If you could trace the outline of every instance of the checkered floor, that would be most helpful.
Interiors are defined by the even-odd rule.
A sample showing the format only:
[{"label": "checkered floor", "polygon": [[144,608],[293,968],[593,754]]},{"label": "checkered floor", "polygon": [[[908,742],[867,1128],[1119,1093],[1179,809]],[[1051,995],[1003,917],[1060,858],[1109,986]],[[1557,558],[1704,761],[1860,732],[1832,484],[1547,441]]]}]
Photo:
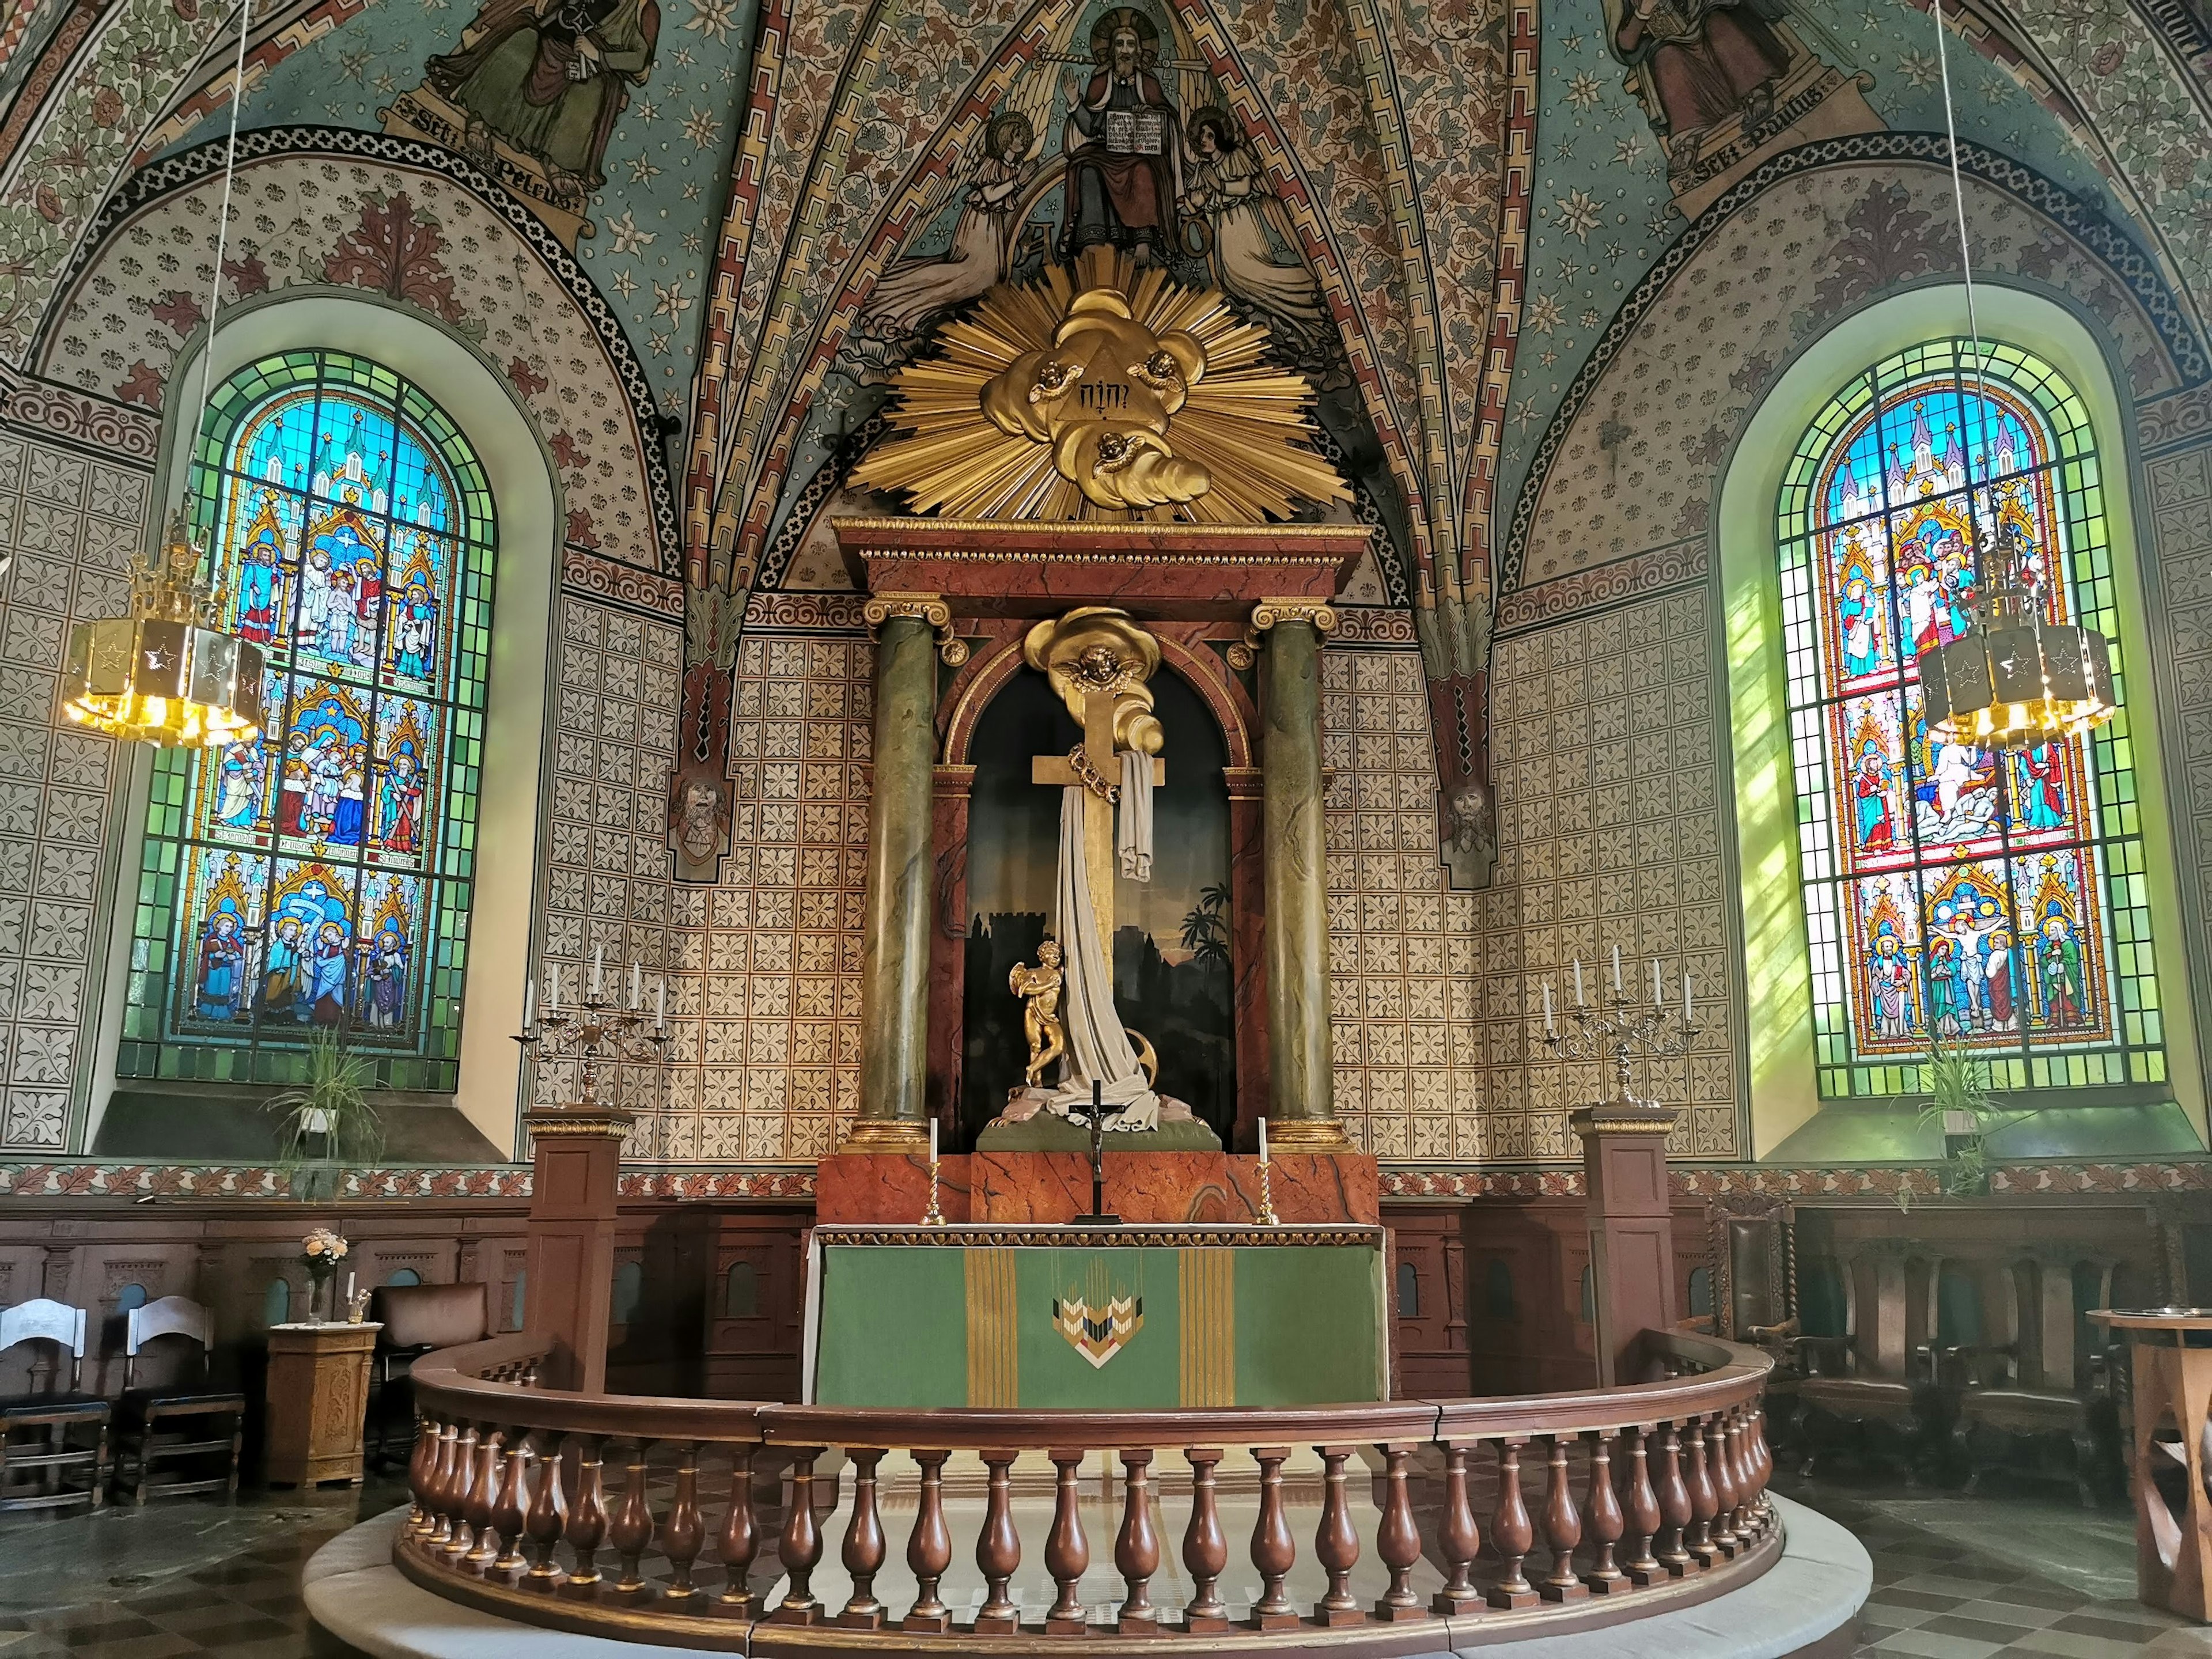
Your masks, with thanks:
[{"label": "checkered floor", "polygon": [[[234,1506],[195,1501],[61,1520],[15,1516],[0,1522],[0,1659],[331,1659],[344,1651],[310,1638],[297,1587],[301,1565],[329,1537],[404,1498],[399,1480],[386,1476],[358,1492],[248,1494]],[[2039,1495],[2013,1492],[1975,1497],[1826,1480],[1778,1482],[1780,1490],[1832,1516],[1863,1538],[1874,1559],[1875,1592],[1865,1611],[1859,1655],[1973,1659],[1996,1655],[2077,1659],[2212,1657],[2212,1631],[2144,1607],[2134,1600],[2132,1515],[2113,1506],[2093,1514]]]},{"label": "checkered floor", "polygon": [[2133,1512],[2112,1504],[2094,1513],[2031,1490],[1991,1491],[1973,1498],[1938,1491],[1781,1479],[1777,1489],[1838,1519],[1862,1540],[1874,1559],[1874,1589],[1863,1617],[1859,1656],[1914,1656],[1917,1659],[1990,1659],[1990,1656],[2034,1656],[2036,1659],[2130,1659],[2136,1656],[2212,1657],[2212,1631],[2148,1607],[2135,1600]]}]

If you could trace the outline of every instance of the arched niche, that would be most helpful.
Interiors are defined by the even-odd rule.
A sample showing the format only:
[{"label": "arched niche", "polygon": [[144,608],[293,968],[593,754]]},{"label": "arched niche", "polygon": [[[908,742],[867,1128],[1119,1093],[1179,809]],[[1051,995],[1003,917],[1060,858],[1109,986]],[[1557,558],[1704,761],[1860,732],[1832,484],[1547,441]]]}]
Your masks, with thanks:
[{"label": "arched niche", "polygon": [[[932,1112],[959,1124],[963,1145],[987,1121],[1019,1075],[970,1077],[969,1068],[977,1054],[969,1021],[978,998],[1003,997],[1015,1044],[1020,1042],[1019,1007],[1006,988],[1005,951],[979,952],[970,935],[981,903],[992,902],[969,851],[979,813],[988,836],[1000,801],[1020,801],[1015,811],[1033,819],[1027,838],[1048,849],[1058,823],[1059,793],[1028,782],[1030,753],[1066,752],[1079,736],[1073,719],[1022,659],[1026,623],[989,623],[990,643],[975,651],[945,687],[939,706],[943,759],[938,767],[934,839],[937,860],[930,997],[930,1101]],[[1146,622],[1161,646],[1161,667],[1153,682],[1168,731],[1169,790],[1193,777],[1216,808],[1227,897],[1218,908],[1230,1029],[1218,1095],[1189,1101],[1229,1146],[1238,1127],[1263,1110],[1267,1060],[1260,925],[1264,884],[1260,839],[1260,781],[1252,749],[1255,713],[1248,690],[1225,669],[1214,629],[1202,624]],[[1164,1054],[1163,1087],[1177,1093],[1168,1042],[1188,1044],[1191,1033],[1152,1029],[1124,997],[1124,1014]],[[999,726],[1022,723],[1021,710],[1030,712],[1024,738],[992,763],[988,754]],[[1042,868],[1021,915],[1049,911],[1052,868]],[[1172,936],[1182,955],[1180,918],[1170,930],[1153,914],[1144,923],[1155,939]],[[1192,732],[1200,734],[1205,754],[1191,762]],[[1020,957],[1032,959],[1034,939],[1024,935]],[[1005,1045],[1005,1029],[990,1035],[994,1052]],[[1164,823],[1156,830],[1156,846],[1171,833]]]},{"label": "arched niche", "polygon": [[[532,968],[539,824],[545,819],[542,759],[548,739],[552,609],[558,584],[563,508],[558,475],[539,432],[502,374],[467,338],[414,310],[349,289],[289,289],[226,307],[208,369],[216,381],[263,356],[313,347],[349,352],[389,368],[416,384],[463,428],[489,481],[498,520],[489,683],[478,798],[477,867],[465,979],[459,1085],[451,1103],[501,1158],[515,1155],[523,1104],[520,1048],[508,1036],[520,1028],[522,991]],[[94,1145],[117,1082],[116,1066],[133,933],[130,885],[140,862],[153,755],[142,747],[131,753],[127,810],[117,816],[108,852],[112,890],[88,1139]],[[186,343],[167,381],[151,533],[156,535],[188,486],[187,444],[197,422],[205,329]]]}]

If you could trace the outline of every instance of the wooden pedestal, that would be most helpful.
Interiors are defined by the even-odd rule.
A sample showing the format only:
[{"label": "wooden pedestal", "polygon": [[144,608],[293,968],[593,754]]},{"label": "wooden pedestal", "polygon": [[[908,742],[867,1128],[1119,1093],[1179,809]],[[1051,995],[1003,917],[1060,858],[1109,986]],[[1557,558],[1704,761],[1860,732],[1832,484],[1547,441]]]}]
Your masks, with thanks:
[{"label": "wooden pedestal", "polygon": [[363,1474],[363,1438],[372,1353],[380,1323],[285,1323],[270,1328],[264,1446],[264,1479],[270,1485],[312,1486],[340,1480],[359,1486]]},{"label": "wooden pedestal", "polygon": [[2137,1520],[2139,1600],[2202,1623],[2212,1622],[2212,1498],[2208,1498],[2205,1442],[2212,1404],[2212,1347],[2191,1344],[2212,1343],[2212,1310],[2173,1308],[2139,1311],[2090,1311],[2087,1319],[2129,1334],[2133,1378],[2132,1482]]},{"label": "wooden pedestal", "polygon": [[1671,1197],[1664,1143],[1677,1115],[1669,1109],[1611,1103],[1572,1112],[1569,1122],[1583,1142],[1592,1267],[1598,1386],[1609,1389],[1644,1381],[1633,1370],[1643,1330],[1671,1331],[1679,1320],[1674,1285]]}]

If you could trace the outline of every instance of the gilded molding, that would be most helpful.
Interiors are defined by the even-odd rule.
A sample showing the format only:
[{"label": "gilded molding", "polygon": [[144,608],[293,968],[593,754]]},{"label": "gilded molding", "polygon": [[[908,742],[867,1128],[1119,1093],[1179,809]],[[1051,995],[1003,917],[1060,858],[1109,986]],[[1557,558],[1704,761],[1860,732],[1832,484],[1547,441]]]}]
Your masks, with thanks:
[{"label": "gilded molding", "polygon": [[1302,620],[1310,623],[1323,641],[1338,629],[1341,617],[1328,602],[1297,597],[1264,598],[1255,605],[1242,641],[1231,645],[1225,653],[1231,666],[1241,672],[1251,669],[1256,661],[1261,635],[1283,621]]},{"label": "gilded molding", "polygon": [[854,1121],[838,1152],[840,1156],[855,1155],[927,1153],[928,1133],[926,1120],[862,1117]]},{"label": "gilded molding", "polygon": [[622,1139],[627,1136],[637,1119],[628,1110],[601,1105],[588,1107],[556,1107],[527,1112],[524,1121],[531,1136],[535,1139],[563,1138]]},{"label": "gilded molding", "polygon": [[911,617],[925,621],[938,635],[938,654],[949,665],[957,667],[967,661],[969,653],[969,644],[954,631],[951,606],[939,594],[887,592],[871,595],[862,607],[862,617],[873,637],[886,621],[894,617]]},{"label": "gilded molding", "polygon": [[1267,1125],[1271,1150],[1304,1154],[1356,1152],[1340,1121],[1334,1118],[1289,1118],[1270,1115]]},{"label": "gilded molding", "polygon": [[1253,1244],[1382,1248],[1384,1230],[1371,1225],[1323,1224],[1287,1226],[1251,1223],[1193,1227],[1139,1224],[1107,1228],[1088,1228],[1079,1224],[1005,1226],[988,1224],[956,1224],[947,1226],[823,1224],[811,1235],[817,1244],[981,1248],[1138,1246],[1164,1248],[1231,1248]]}]

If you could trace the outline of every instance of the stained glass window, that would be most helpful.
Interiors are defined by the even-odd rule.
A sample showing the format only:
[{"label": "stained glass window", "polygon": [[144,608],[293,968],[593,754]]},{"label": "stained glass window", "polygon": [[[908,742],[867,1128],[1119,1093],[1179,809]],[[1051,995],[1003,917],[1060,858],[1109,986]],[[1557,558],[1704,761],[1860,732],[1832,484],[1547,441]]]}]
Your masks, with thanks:
[{"label": "stained glass window", "polygon": [[[1790,729],[1820,1089],[1828,1097],[1922,1092],[1931,1042],[1956,1041],[1979,1053],[2001,1091],[2076,1087],[2124,1099],[2163,1091],[2166,1066],[2114,580],[2100,459],[2083,402],[2049,364],[2008,345],[1947,338],[1897,354],[1854,378],[1814,420],[1784,475],[1778,526]],[[2009,524],[2024,537],[2033,586],[2051,617],[2096,627],[2111,640],[2122,714],[2093,735],[2008,755],[1933,739],[1923,718],[1915,653],[1963,629],[1976,602],[1975,554]]]},{"label": "stained glass window", "polygon": [[189,506],[198,535],[216,549],[229,604],[223,624],[268,648],[264,731],[257,740],[218,751],[161,750],[155,759],[118,1072],[125,1077],[281,1082],[299,1078],[310,1033],[335,1030],[373,1062],[380,1087],[450,1091],[456,1085],[483,725],[494,548],[493,503],[483,473],[459,428],[417,388],[379,364],[334,352],[299,351],[252,363],[216,390],[192,456]]}]

